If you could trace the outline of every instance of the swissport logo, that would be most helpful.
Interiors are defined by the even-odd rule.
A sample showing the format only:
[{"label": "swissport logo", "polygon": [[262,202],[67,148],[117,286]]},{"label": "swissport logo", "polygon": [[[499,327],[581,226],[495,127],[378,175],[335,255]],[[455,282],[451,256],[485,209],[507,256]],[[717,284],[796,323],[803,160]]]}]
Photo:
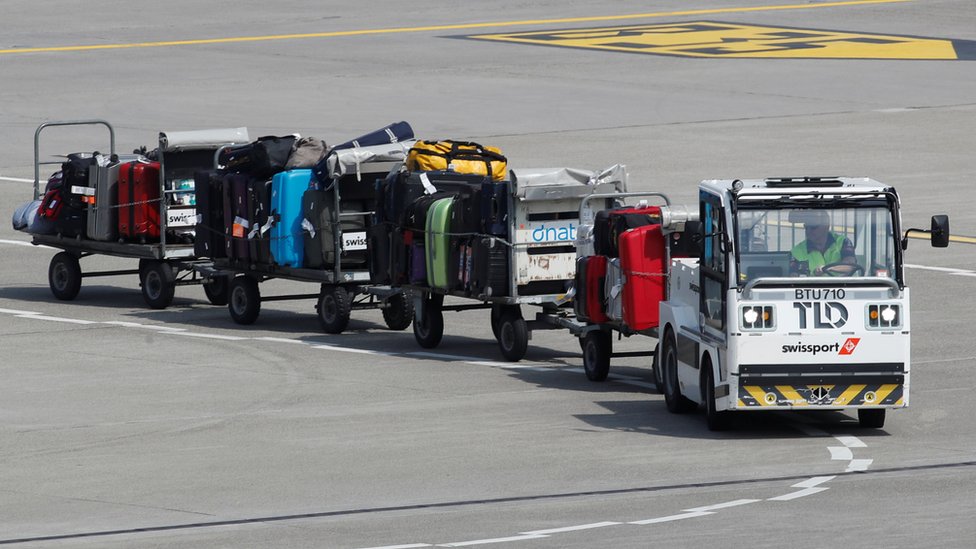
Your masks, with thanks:
[{"label": "swissport logo", "polygon": [[848,338],[842,346],[841,344],[839,355],[849,355],[853,354],[858,344],[859,344],[860,338]]},{"label": "swissport logo", "polygon": [[804,344],[800,342],[793,344],[782,345],[782,353],[789,354],[810,354],[814,356],[823,353],[836,353],[839,355],[849,355],[853,354],[861,338],[849,338],[842,344],[838,343],[826,344]]}]

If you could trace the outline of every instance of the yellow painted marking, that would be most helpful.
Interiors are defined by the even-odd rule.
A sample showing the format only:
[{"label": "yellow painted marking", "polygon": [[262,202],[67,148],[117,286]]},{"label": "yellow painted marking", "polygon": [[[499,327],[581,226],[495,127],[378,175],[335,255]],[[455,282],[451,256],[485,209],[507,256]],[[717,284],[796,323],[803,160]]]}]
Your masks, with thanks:
[{"label": "yellow painted marking", "polygon": [[880,386],[876,392],[877,397],[875,401],[876,405],[881,403],[899,386],[896,384],[886,384],[881,386]]},{"label": "yellow painted marking", "polygon": [[953,42],[948,40],[810,29],[788,28],[705,21],[583,29],[571,29],[471,36],[473,38],[540,45],[595,49],[613,51],[692,57],[755,58],[803,58],[953,60],[958,58]]},{"label": "yellow painted marking", "polygon": [[807,400],[803,397],[791,386],[776,386],[775,388],[788,400],[795,406],[807,406],[808,404]]},{"label": "yellow painted marking", "polygon": [[[976,237],[957,235],[949,235],[949,242],[954,242],[970,244],[976,244]],[[908,231],[907,237],[910,238],[924,240],[928,240],[932,237],[927,233],[912,231]]]},{"label": "yellow painted marking", "polygon": [[850,385],[836,400],[834,404],[840,405],[844,405],[848,404],[862,391],[867,387],[863,384]]},{"label": "yellow painted marking", "polygon": [[75,52],[82,51],[203,45],[339,37],[473,29],[497,27],[528,26],[552,24],[613,21],[647,18],[653,18],[785,10],[799,10],[907,2],[913,0],[853,0],[810,4],[797,4],[765,6],[718,8],[619,15],[478,23],[359,30],[277,35],[253,36],[134,43],[0,49],[0,54],[34,53],[47,52]]},{"label": "yellow painted marking", "polygon": [[760,387],[756,386],[747,386],[743,388],[757,401],[760,406],[772,406],[765,402],[765,392]]}]

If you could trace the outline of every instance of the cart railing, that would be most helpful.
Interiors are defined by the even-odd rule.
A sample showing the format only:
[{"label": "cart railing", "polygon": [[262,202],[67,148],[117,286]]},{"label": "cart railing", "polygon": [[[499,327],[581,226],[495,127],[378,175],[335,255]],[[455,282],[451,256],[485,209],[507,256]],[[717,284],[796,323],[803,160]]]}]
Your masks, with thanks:
[{"label": "cart railing", "polygon": [[35,131],[34,138],[34,176],[33,199],[36,200],[40,198],[40,165],[60,165],[63,163],[58,161],[46,161],[42,162],[40,159],[40,136],[42,131],[49,127],[77,126],[92,125],[102,125],[109,131],[110,145],[109,154],[115,154],[116,150],[114,129],[108,121],[97,119],[85,120],[59,121],[46,122],[39,125]]}]

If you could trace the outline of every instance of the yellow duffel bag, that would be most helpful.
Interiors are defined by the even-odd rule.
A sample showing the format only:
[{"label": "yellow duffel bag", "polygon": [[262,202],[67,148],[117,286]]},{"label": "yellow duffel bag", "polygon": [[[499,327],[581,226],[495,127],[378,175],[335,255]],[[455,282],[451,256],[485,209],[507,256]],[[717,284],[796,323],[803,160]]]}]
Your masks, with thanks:
[{"label": "yellow duffel bag", "polygon": [[499,148],[482,146],[478,143],[448,140],[436,141],[426,141],[420,140],[409,151],[407,161],[407,168],[411,171],[425,171],[450,170],[461,173],[484,175],[490,175],[493,180],[498,181],[505,180],[507,173],[507,160]]}]

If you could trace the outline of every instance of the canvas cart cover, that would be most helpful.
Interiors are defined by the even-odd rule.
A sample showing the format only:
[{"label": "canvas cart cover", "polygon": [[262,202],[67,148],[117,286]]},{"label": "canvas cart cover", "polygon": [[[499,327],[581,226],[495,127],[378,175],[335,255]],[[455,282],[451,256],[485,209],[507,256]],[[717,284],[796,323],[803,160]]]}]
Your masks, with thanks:
[{"label": "canvas cart cover", "polygon": [[250,141],[246,126],[237,128],[226,128],[186,131],[168,132],[159,132],[159,144],[162,151],[169,152],[192,149],[214,149],[221,145],[246,143]]},{"label": "canvas cart cover", "polygon": [[364,171],[362,165],[370,163],[391,162],[401,163],[405,161],[408,152],[416,141],[412,139],[395,143],[335,150],[331,152],[328,158],[328,167],[330,176],[334,179],[350,174],[359,174]]},{"label": "canvas cart cover", "polygon": [[547,200],[580,197],[590,194],[597,193],[626,192],[627,173],[625,165],[617,164],[599,172],[570,168],[514,169],[509,172],[515,197],[520,200],[527,201]]}]

